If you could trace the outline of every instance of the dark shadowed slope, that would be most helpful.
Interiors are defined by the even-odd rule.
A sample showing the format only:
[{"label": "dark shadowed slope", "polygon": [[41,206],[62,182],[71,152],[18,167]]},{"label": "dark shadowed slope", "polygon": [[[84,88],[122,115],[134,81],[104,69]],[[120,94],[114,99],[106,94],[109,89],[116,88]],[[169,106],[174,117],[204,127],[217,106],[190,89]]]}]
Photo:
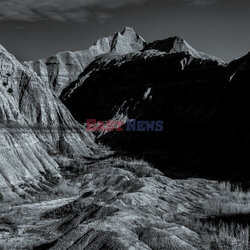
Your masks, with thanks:
[{"label": "dark shadowed slope", "polygon": [[[247,166],[248,162],[249,132],[247,128],[249,121],[249,107],[247,97],[249,93],[248,83],[249,79],[249,55],[228,65],[222,64],[213,57],[206,56],[190,47],[182,38],[171,38],[166,40],[154,42],[146,46],[142,52],[137,52],[122,56],[105,55],[98,58],[81,74],[77,82],[71,85],[61,98],[77,120],[84,122],[88,119],[106,120],[113,119],[131,119],[155,121],[163,119],[165,128],[163,133],[143,132],[129,133],[125,132],[110,133],[103,136],[102,140],[117,148],[123,149],[142,154],[154,154],[155,150],[161,151],[164,156],[159,164],[165,165],[166,161],[170,164],[179,178],[178,170],[192,176],[196,174],[218,178],[243,178],[248,172]],[[240,168],[239,176],[233,174],[236,165]],[[88,112],[84,112],[83,107],[85,107]],[[159,155],[153,158],[160,159]]]},{"label": "dark shadowed slope", "polygon": [[[224,87],[227,78],[224,73],[225,68],[216,61],[193,56],[194,49],[187,51],[172,52],[168,53],[159,51],[155,49],[150,49],[142,52],[132,53],[125,56],[103,56],[99,58],[89,66],[79,78],[78,82],[64,94],[63,101],[77,120],[84,123],[87,119],[94,118],[99,120],[120,119],[127,118],[132,119],[156,121],[163,119],[166,129],[163,133],[148,133],[149,137],[142,133],[122,133],[118,135],[126,138],[124,144],[129,141],[133,141],[134,135],[138,139],[133,142],[135,149],[141,143],[155,150],[163,147],[172,150],[179,147],[179,139],[184,149],[187,147],[199,147],[199,142],[193,140],[194,135],[198,139],[201,134],[207,129],[208,125],[216,111],[216,105]],[[160,136],[162,143],[157,143]],[[204,140],[201,136],[200,140]]]}]

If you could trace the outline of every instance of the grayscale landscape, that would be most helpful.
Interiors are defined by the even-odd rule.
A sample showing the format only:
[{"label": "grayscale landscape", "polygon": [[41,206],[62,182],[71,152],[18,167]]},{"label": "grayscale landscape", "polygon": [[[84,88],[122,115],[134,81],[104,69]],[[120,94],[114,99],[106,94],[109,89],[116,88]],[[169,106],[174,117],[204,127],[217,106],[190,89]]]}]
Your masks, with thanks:
[{"label": "grayscale landscape", "polygon": [[[178,249],[223,249],[249,250],[250,202],[249,166],[250,162],[250,101],[250,52],[241,57],[226,62],[218,56],[202,52],[183,37],[175,35],[149,41],[133,28],[127,26],[121,30],[98,39],[89,48],[75,51],[62,51],[40,59],[22,60],[0,44],[0,245],[0,249],[92,249],[134,250],[141,249],[165,250]],[[16,21],[11,11],[22,18],[31,18],[30,23],[37,22],[27,14],[32,10],[37,18],[50,19],[41,11],[50,8],[57,13],[48,2],[32,8],[31,0],[20,11],[14,7],[14,0],[8,5],[0,4],[0,20]],[[131,119],[142,121],[163,121],[164,131],[127,131],[126,127]],[[100,121],[123,121],[123,131],[89,131],[86,124],[88,119]],[[123,7],[122,0],[102,8],[106,11],[115,11]],[[56,7],[65,2],[60,8],[63,13],[74,8],[67,2],[54,0]],[[86,19],[93,12],[86,0]]]}]

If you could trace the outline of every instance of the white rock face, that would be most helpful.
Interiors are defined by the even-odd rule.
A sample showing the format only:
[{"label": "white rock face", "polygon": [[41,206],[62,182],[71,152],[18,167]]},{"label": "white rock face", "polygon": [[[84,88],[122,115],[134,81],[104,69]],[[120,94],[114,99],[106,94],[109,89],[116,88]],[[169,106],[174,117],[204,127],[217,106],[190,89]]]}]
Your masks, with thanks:
[{"label": "white rock face", "polygon": [[142,49],[146,43],[144,39],[135,32],[132,28],[126,27],[122,32],[118,32],[113,36],[102,38],[96,41],[97,42],[88,49],[74,52],[67,51],[61,52],[51,57],[35,61],[27,61],[23,63],[27,67],[37,73],[37,75],[41,77],[43,81],[49,83],[49,85],[56,95],[59,96],[64,88],[66,88],[69,84],[77,79],[80,73],[82,73],[87,66],[96,58],[94,57],[104,54],[109,53],[126,54],[132,52],[137,51]]},{"label": "white rock face", "polygon": [[46,180],[45,175],[50,175],[56,178],[60,178],[57,164],[51,157],[48,152],[56,154],[60,151],[61,153],[79,156],[88,156],[93,155],[92,150],[95,146],[91,136],[85,132],[82,126],[74,120],[70,113],[66,108],[54,94],[47,84],[42,81],[35,73],[24,66],[10,53],[0,46],[0,147],[0,188],[1,196],[5,199],[20,198],[25,196],[25,191],[20,189],[21,184],[31,184],[36,186],[39,183]]}]

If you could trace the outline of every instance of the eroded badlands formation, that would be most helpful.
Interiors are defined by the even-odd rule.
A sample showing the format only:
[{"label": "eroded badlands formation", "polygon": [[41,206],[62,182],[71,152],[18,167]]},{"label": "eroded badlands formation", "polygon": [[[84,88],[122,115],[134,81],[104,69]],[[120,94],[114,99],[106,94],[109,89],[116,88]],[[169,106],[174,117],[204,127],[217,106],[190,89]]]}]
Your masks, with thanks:
[{"label": "eroded badlands formation", "polygon": [[[148,43],[132,29],[127,27],[120,33],[99,40],[87,50],[72,52],[62,52],[48,58],[32,62],[21,63],[4,48],[0,46],[0,185],[0,247],[8,249],[84,249],[199,249],[205,248],[209,242],[205,242],[200,231],[195,226],[195,221],[204,215],[203,206],[207,200],[221,196],[217,182],[202,179],[174,180],[167,177],[172,166],[165,162],[163,172],[143,161],[116,156],[115,152],[102,144],[110,145],[115,149],[124,150],[129,149],[140,154],[155,151],[163,153],[168,156],[168,152],[191,152],[192,166],[202,166],[203,162],[215,163],[216,155],[221,155],[215,166],[218,172],[220,168],[232,166],[244,172],[249,144],[249,77],[250,65],[249,54],[227,65],[220,59],[197,51],[181,38],[175,37]],[[83,122],[90,118],[101,120],[117,119],[124,121],[128,118],[143,120],[163,120],[167,128],[162,134],[146,133],[108,133],[103,135],[86,132]],[[230,156],[226,162],[224,155],[230,152]],[[183,164],[191,170],[184,158]]]}]

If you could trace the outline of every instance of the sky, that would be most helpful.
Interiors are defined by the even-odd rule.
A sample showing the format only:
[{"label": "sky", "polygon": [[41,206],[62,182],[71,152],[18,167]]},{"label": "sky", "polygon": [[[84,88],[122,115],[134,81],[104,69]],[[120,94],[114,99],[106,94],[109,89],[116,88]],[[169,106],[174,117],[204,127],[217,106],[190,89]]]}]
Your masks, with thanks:
[{"label": "sky", "polygon": [[20,60],[33,60],[50,56],[62,51],[68,50],[73,51],[86,49],[99,38],[112,35],[117,31],[122,31],[125,26],[130,26],[148,42],[178,35],[183,38],[197,50],[218,56],[227,62],[244,55],[250,51],[250,34],[249,30],[250,20],[250,0],[244,0],[41,0],[0,0],[0,43]]}]

